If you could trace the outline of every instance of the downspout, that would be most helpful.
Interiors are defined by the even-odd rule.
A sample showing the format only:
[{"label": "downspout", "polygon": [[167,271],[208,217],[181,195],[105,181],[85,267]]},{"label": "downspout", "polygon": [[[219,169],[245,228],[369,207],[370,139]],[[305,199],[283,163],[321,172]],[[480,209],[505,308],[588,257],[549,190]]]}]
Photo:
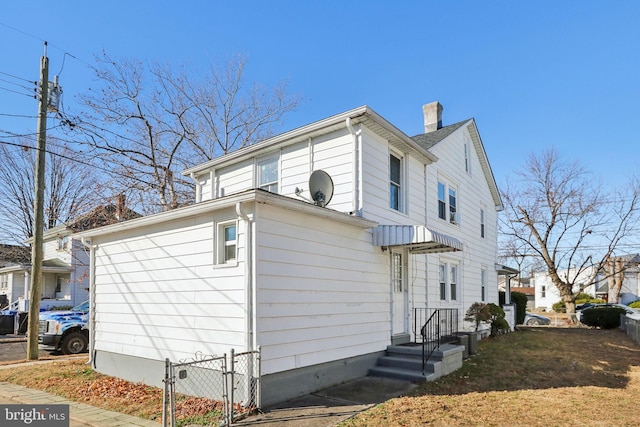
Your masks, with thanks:
[{"label": "downspout", "polygon": [[360,210],[362,207],[361,198],[362,168],[361,169],[362,156],[360,144],[361,128],[357,132],[354,128],[351,122],[351,117],[346,117],[345,124],[353,139],[352,160],[353,170],[352,174],[353,190],[352,208],[351,213],[352,215],[361,216]]},{"label": "downspout", "polygon": [[201,202],[202,200],[202,187],[199,180],[197,180],[194,172],[190,172],[190,178],[195,182],[196,190],[196,203]]},{"label": "downspout", "polygon": [[242,209],[242,201],[236,204],[236,213],[241,220],[245,221],[246,227],[245,252],[245,269],[244,273],[245,279],[247,316],[246,319],[246,328],[247,332],[246,341],[246,351],[249,352],[256,349],[254,332],[256,319],[255,310],[256,290],[253,275],[255,270],[253,264],[255,259],[253,255],[254,249],[253,232],[254,222]]},{"label": "downspout", "polygon": [[89,330],[89,359],[86,364],[91,365],[94,369],[95,357],[95,297],[96,293],[95,286],[95,245],[92,244],[90,239],[83,236],[81,239],[82,244],[86,247],[90,249],[89,280],[89,309],[89,317],[87,326]]}]

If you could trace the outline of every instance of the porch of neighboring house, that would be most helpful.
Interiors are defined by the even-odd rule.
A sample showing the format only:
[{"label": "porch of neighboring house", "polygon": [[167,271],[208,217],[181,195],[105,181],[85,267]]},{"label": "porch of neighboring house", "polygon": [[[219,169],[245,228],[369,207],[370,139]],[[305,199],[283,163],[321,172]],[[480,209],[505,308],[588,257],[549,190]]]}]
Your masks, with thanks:
[{"label": "porch of neighboring house", "polygon": [[[72,301],[71,276],[73,270],[72,267],[60,261],[54,260],[48,260],[43,262],[42,269],[41,294],[41,299],[40,310],[47,310],[57,307],[63,307],[74,305]],[[8,309],[24,312],[29,311],[29,306],[31,279],[30,268],[24,272],[24,285],[22,289],[16,288]]]}]

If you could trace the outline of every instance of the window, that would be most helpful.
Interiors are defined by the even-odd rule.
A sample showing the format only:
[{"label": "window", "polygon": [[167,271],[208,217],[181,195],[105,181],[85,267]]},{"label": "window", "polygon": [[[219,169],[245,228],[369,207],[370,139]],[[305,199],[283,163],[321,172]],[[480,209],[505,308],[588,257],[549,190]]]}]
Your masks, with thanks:
[{"label": "window", "polygon": [[56,282],[56,286],[55,291],[56,293],[60,293],[61,292],[62,284],[63,279],[61,277],[57,277]]},{"label": "window", "polygon": [[0,288],[4,289],[8,289],[8,274],[4,274],[0,275]]},{"label": "window", "polygon": [[482,209],[480,211],[480,236],[481,238],[485,238],[485,211],[486,210]]},{"label": "window", "polygon": [[218,241],[217,264],[228,264],[236,261],[237,255],[237,227],[235,222],[219,223],[217,229],[218,232],[217,237]]},{"label": "window", "polygon": [[396,210],[400,211],[402,206],[401,193],[401,180],[402,168],[401,159],[397,157],[390,153],[389,169],[390,177],[390,208]]},{"label": "window", "polygon": [[458,301],[459,279],[459,267],[457,263],[451,263],[443,262],[439,264],[439,294],[441,301]]},{"label": "window", "polygon": [[68,247],[68,236],[58,236],[57,241],[57,249],[61,251],[64,250],[66,250]]},{"label": "window", "polygon": [[445,186],[442,182],[438,182],[438,217],[441,219],[446,220],[446,207],[445,190]]},{"label": "window", "polygon": [[399,253],[392,253],[392,281],[394,292],[403,292],[402,273],[402,255]]},{"label": "window", "polygon": [[443,300],[442,301],[446,300],[446,265],[444,264],[440,264],[439,267],[439,272],[440,294],[440,300]]},{"label": "window", "polygon": [[455,264],[450,267],[450,299],[454,301],[457,300],[457,286],[458,268]]},{"label": "window", "polygon": [[487,283],[487,275],[488,273],[486,268],[481,269],[481,301],[486,301],[487,297],[486,291]]},{"label": "window", "polygon": [[443,181],[438,181],[438,217],[443,220],[448,221],[453,224],[458,224],[460,219],[459,213],[457,211],[457,195],[456,188],[450,185],[445,184]]},{"label": "window", "polygon": [[465,170],[467,173],[471,173],[470,155],[469,151],[469,147],[468,143],[464,143],[464,156],[465,166]]},{"label": "window", "polygon": [[278,192],[278,157],[270,157],[272,158],[265,159],[257,163],[258,175],[258,188],[271,192],[276,193]]},{"label": "window", "polygon": [[452,223],[457,223],[458,221],[456,206],[456,190],[452,188],[449,188],[449,209],[450,213],[449,220]]},{"label": "window", "polygon": [[546,297],[546,286],[542,285],[541,288],[541,297],[544,298]]}]

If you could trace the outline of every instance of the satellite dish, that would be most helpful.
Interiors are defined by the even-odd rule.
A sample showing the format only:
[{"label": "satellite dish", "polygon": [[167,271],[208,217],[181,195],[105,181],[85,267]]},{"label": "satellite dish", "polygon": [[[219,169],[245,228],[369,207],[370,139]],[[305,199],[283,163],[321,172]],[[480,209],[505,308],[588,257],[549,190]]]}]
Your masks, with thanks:
[{"label": "satellite dish", "polygon": [[324,207],[329,203],[333,195],[334,187],[331,177],[325,172],[321,170],[316,170],[311,175],[309,181],[309,188],[310,194],[316,206]]}]

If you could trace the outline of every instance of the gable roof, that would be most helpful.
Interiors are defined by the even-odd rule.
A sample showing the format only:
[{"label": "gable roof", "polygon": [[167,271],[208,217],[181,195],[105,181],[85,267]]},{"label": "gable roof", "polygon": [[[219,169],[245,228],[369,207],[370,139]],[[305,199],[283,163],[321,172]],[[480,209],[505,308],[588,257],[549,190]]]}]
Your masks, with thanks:
[{"label": "gable roof", "polygon": [[390,144],[404,152],[411,153],[424,163],[428,164],[437,161],[437,157],[426,148],[419,144],[369,107],[365,105],[292,130],[229,153],[183,171],[183,175],[189,176],[226,164],[252,157],[258,152],[264,150],[269,150],[328,133],[340,129],[347,129],[351,126],[362,124],[389,141]]},{"label": "gable roof", "polygon": [[31,248],[26,246],[22,246],[5,244],[0,244],[0,268],[5,267],[11,265],[22,264],[26,264],[30,263],[31,257]]},{"label": "gable roof", "polygon": [[471,137],[475,151],[480,162],[484,177],[489,187],[495,207],[499,211],[503,210],[503,205],[499,191],[482,142],[476,124],[475,119],[471,118],[451,125],[445,126],[435,131],[411,137],[416,142],[426,149],[429,150],[438,143],[442,142],[449,136],[456,132],[461,128],[466,127]]},{"label": "gable roof", "polygon": [[142,215],[130,209],[125,208],[122,215],[118,215],[116,204],[106,204],[108,205],[98,206],[87,213],[74,218],[64,224],[50,229],[45,232],[45,236],[48,237],[64,233],[75,233],[121,222],[141,217]]}]

